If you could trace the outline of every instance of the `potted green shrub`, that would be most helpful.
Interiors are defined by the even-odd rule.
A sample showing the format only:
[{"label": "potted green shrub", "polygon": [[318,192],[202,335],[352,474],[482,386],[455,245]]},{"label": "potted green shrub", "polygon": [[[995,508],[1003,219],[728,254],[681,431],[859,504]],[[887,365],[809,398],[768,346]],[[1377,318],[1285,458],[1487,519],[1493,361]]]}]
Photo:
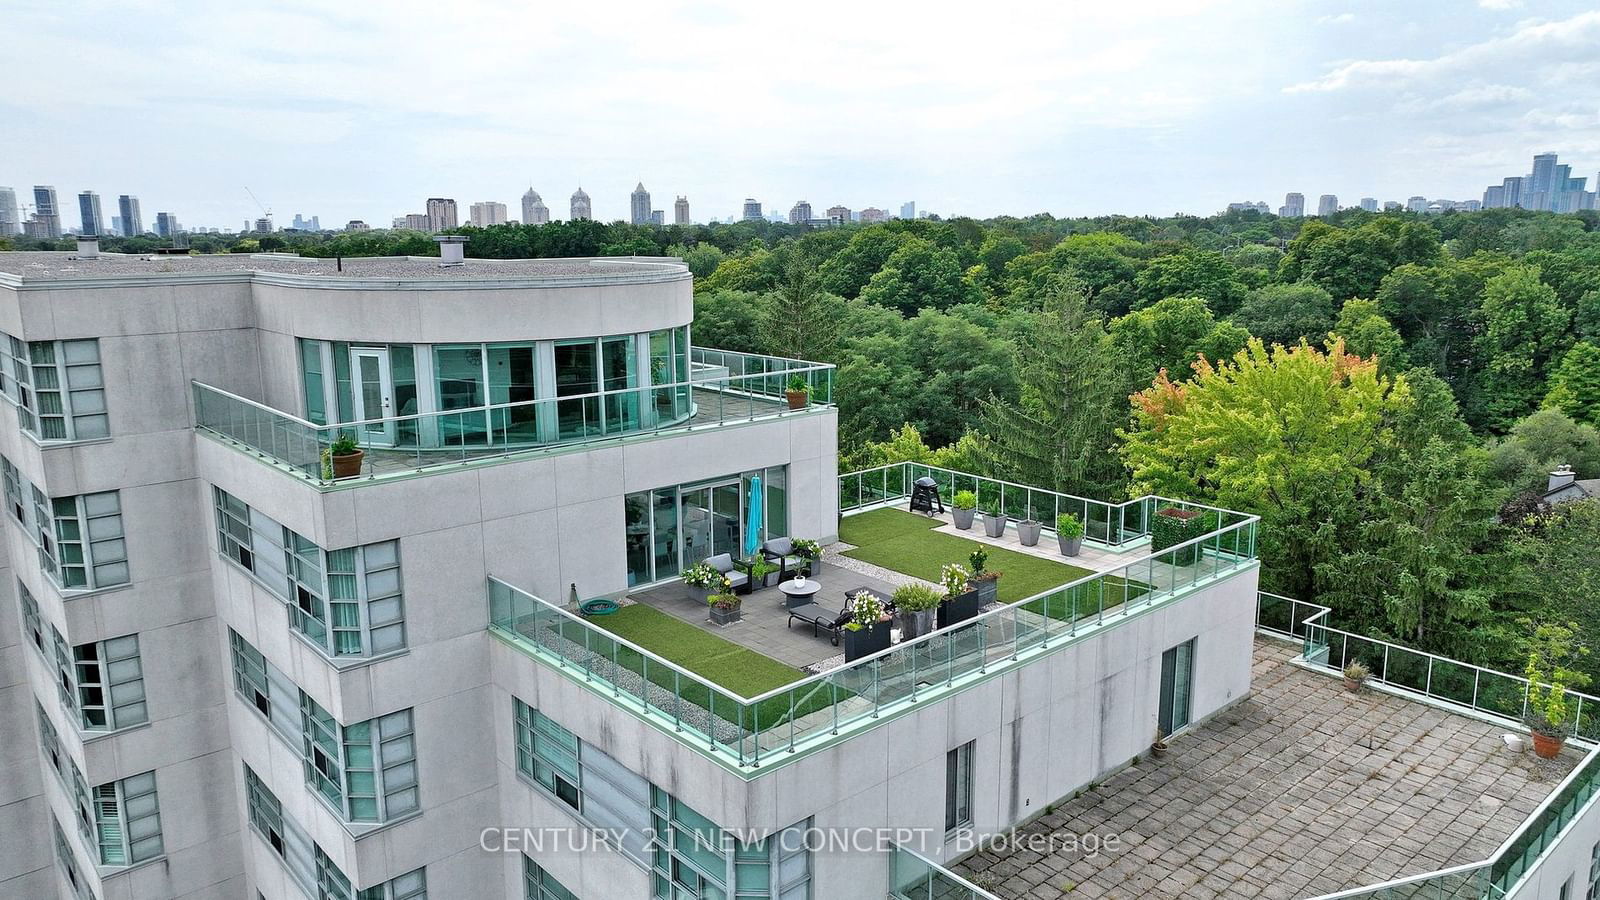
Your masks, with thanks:
[{"label": "potted green shrub", "polygon": [[1069,513],[1060,513],[1056,519],[1056,529],[1059,553],[1067,557],[1074,557],[1080,554],[1084,533],[1084,526],[1082,522],[1076,515]]},{"label": "potted green shrub", "polygon": [[857,595],[851,607],[850,618],[842,630],[846,663],[889,648],[891,639],[890,621],[883,608],[881,600],[871,593],[864,592]]},{"label": "potted green shrub", "polygon": [[[814,564],[821,560],[823,553],[822,546],[815,540],[801,538],[791,540],[791,549],[795,555],[804,558],[810,563]],[[806,573],[809,577],[811,573],[811,566],[808,566]]]},{"label": "potted green shrub", "polygon": [[804,375],[796,374],[789,379],[786,386],[786,398],[789,408],[793,410],[803,409],[808,406],[809,401],[810,385]]},{"label": "potted green shrub", "polygon": [[775,585],[780,574],[781,568],[778,564],[762,559],[751,564],[750,577],[753,586],[768,587]]},{"label": "potted green shrub", "polygon": [[998,601],[998,580],[1002,573],[986,570],[988,551],[980,547],[969,554],[970,584],[977,594],[979,608]]},{"label": "potted green shrub", "polygon": [[708,563],[701,562],[685,570],[682,574],[681,579],[691,590],[696,599],[701,602],[708,602],[712,594],[732,594],[732,584],[728,577]]},{"label": "potted green shrub", "polygon": [[742,597],[729,593],[711,594],[707,599],[710,612],[709,619],[712,624],[723,626],[739,621],[741,617]]},{"label": "potted green shrub", "polygon": [[364,451],[359,445],[355,436],[348,432],[340,432],[322,451],[321,457],[324,480],[354,477],[360,475],[364,458]]},{"label": "potted green shrub", "polygon": [[902,642],[933,632],[936,622],[936,611],[943,598],[940,591],[922,584],[912,583],[897,587],[892,596],[900,626]]},{"label": "potted green shrub", "polygon": [[1358,660],[1354,660],[1345,666],[1342,673],[1344,686],[1347,691],[1355,693],[1360,691],[1370,676],[1370,671],[1368,667]]},{"label": "potted green shrub", "polygon": [[[1156,552],[1190,541],[1214,530],[1215,516],[1203,510],[1174,507],[1169,506],[1158,510],[1151,523],[1151,551]],[[1167,562],[1176,566],[1190,565],[1199,560],[1203,544],[1196,544],[1168,554]]]},{"label": "potted green shrub", "polygon": [[957,562],[942,566],[940,581],[944,591],[937,613],[937,627],[943,628],[976,616],[980,608],[978,592],[972,584],[972,571]]},{"label": "potted green shrub", "polygon": [[1539,625],[1533,630],[1525,673],[1528,685],[1526,721],[1529,727],[1535,752],[1540,758],[1551,759],[1559,755],[1567,736],[1572,733],[1572,710],[1567,697],[1569,688],[1580,688],[1588,684],[1588,676],[1565,665],[1576,656],[1587,654],[1587,650],[1574,641],[1576,625],[1547,624]]},{"label": "potted green shrub", "polygon": [[964,490],[955,492],[951,500],[952,517],[956,528],[963,530],[968,530],[972,527],[977,501],[975,493],[971,491]]},{"label": "potted green shrub", "polygon": [[1042,523],[1030,517],[1017,522],[1016,529],[1019,541],[1024,546],[1036,546],[1041,536],[1042,530]]}]

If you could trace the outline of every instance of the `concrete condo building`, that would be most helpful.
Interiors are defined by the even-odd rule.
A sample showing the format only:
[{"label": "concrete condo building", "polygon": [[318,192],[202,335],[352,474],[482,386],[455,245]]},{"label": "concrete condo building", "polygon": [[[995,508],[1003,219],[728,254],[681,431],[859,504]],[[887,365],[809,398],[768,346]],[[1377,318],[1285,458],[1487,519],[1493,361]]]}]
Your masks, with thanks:
[{"label": "concrete condo building", "polygon": [[527,192],[522,196],[521,203],[523,224],[547,224],[550,220],[549,209],[543,202],[539,194],[530,186]]},{"label": "concrete condo building", "polygon": [[[1434,656],[1379,666],[1407,651],[1338,631],[1322,608],[1257,593],[1256,517],[1160,496],[1108,502],[908,462],[839,474],[833,366],[692,345],[693,277],[678,259],[467,260],[461,235],[440,235],[441,257],[333,260],[231,255],[147,258],[98,253],[0,253],[0,673],[0,896],[108,900],[145,898],[915,900],[1051,896],[1069,882],[1088,897],[1416,896],[1556,898],[1556,885],[1590,877],[1596,759],[1588,724],[1538,773],[1483,720],[1515,705],[1514,683],[1486,670],[1433,672]],[[1355,653],[1375,667],[1372,689],[1346,694],[1336,676]],[[1130,842],[1087,856],[1059,843],[1088,829]],[[984,529],[943,510],[956,491],[973,491]],[[998,580],[940,569],[986,550]],[[1007,841],[1050,833],[1049,849],[1010,851]],[[1369,854],[1343,843],[1387,828]],[[1365,886],[1403,876],[1416,893]],[[1038,539],[1060,520],[1082,528]]]},{"label": "concrete condo building", "polygon": [[762,209],[762,205],[759,201],[752,198],[746,198],[743,203],[741,219],[745,221],[758,221],[763,219],[764,215]]},{"label": "concrete condo building", "polygon": [[1324,194],[1319,197],[1317,215],[1325,217],[1335,214],[1339,210],[1337,196],[1330,194]]},{"label": "concrete condo building", "polygon": [[426,200],[425,209],[428,225],[426,230],[435,232],[457,227],[458,223],[456,200],[447,198],[430,198]]},{"label": "concrete condo building", "polygon": [[105,234],[106,223],[102,213],[100,197],[96,192],[84,191],[79,194],[79,200],[81,229],[80,233],[86,235],[98,235]]},{"label": "concrete condo building", "polygon": [[21,225],[18,203],[14,189],[10,187],[0,186],[0,236],[8,236],[20,233]]},{"label": "concrete condo building", "polygon": [[630,196],[630,222],[635,225],[641,225],[652,224],[652,217],[651,198],[649,193],[640,182]]},{"label": "concrete condo building", "polygon": [[128,195],[120,195],[118,199],[119,212],[122,222],[122,236],[130,237],[144,234],[144,225],[140,208],[140,202],[137,197]]},{"label": "concrete condo building", "polygon": [[592,219],[592,210],[590,197],[580,186],[572,195],[570,199],[570,220],[575,221]]},{"label": "concrete condo building", "polygon": [[508,209],[506,204],[490,201],[472,203],[470,210],[470,221],[474,226],[483,227],[506,224],[508,220]]},{"label": "concrete condo building", "polygon": [[61,237],[63,232],[56,190],[53,186],[35,185],[33,189],[34,202],[33,233],[37,236],[53,239]]},{"label": "concrete condo building", "polygon": [[806,224],[812,219],[812,208],[808,201],[800,200],[795,203],[791,208],[788,215],[788,221],[792,224]]},{"label": "concrete condo building", "polygon": [[678,196],[675,201],[674,206],[674,225],[685,226],[691,224],[689,202],[685,196]]},{"label": "concrete condo building", "polygon": [[1285,202],[1279,211],[1280,217],[1295,218],[1304,216],[1304,194],[1297,192],[1290,192],[1285,195]]}]

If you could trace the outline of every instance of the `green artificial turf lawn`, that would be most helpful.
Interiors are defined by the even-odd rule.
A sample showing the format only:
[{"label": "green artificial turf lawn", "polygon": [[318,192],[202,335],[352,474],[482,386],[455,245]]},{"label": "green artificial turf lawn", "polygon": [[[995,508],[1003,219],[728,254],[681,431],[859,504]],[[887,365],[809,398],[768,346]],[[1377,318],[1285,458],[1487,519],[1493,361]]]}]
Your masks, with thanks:
[{"label": "green artificial turf lawn", "polygon": [[[610,615],[587,617],[588,622],[641,647],[742,697],[752,697],[805,678],[805,673],[779,661],[745,648],[645,604],[633,604]],[[670,673],[666,683],[671,684]]]},{"label": "green artificial turf lawn", "polygon": [[886,508],[844,518],[840,527],[840,541],[856,545],[856,549],[844,552],[847,556],[937,583],[943,566],[949,563],[968,565],[969,554],[981,547],[988,552],[986,570],[1001,573],[998,586],[998,598],[1001,603],[1015,602],[1090,574],[1088,570],[934,531],[941,521],[895,509]]}]

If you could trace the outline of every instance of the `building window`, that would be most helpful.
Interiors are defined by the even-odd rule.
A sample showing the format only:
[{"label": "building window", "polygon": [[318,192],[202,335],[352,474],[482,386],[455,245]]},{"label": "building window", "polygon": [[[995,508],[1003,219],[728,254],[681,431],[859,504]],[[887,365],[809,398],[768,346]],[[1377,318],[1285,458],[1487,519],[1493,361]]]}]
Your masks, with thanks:
[{"label": "building window", "polygon": [[36,711],[40,734],[41,747],[44,757],[50,764],[59,777],[66,783],[68,776],[60,745],[59,736],[43,707],[36,700]]},{"label": "building window", "polygon": [[37,405],[31,411],[37,413],[23,418],[24,428],[41,440],[90,440],[109,436],[109,425],[97,339],[64,341],[35,341],[28,344],[32,370],[33,398]]},{"label": "building window", "polygon": [[387,821],[420,808],[412,714],[408,709],[344,727],[345,764],[347,769],[349,816],[353,821]]},{"label": "building window", "polygon": [[427,900],[427,885],[425,869],[420,868],[396,877],[385,883],[362,890],[357,896],[356,900]]},{"label": "building window", "polygon": [[[249,766],[245,765],[247,816],[251,826],[283,861],[290,876],[308,895],[319,900],[355,900],[355,894],[349,879],[299,825],[283,813],[281,803]],[[424,894],[394,894],[394,900],[402,898],[425,897]],[[360,900],[367,900],[368,894],[363,892]],[[373,898],[388,896],[374,893]]]},{"label": "building window", "polygon": [[4,362],[12,378],[7,396],[16,403],[19,423],[23,431],[33,434],[37,434],[36,405],[33,390],[30,359],[27,344],[13,336],[5,335],[3,341],[6,358]]},{"label": "building window", "polygon": [[645,834],[649,826],[649,782],[603,752],[586,744],[553,720],[518,700],[514,700],[518,771],[561,802],[571,807],[584,822],[606,834],[619,835],[622,852],[643,864],[648,864]]},{"label": "building window", "polygon": [[58,693],[62,706],[76,715],[77,710],[72,676],[73,658],[63,637],[52,623],[50,630],[57,671],[57,683]]},{"label": "building window", "polygon": [[100,864],[107,866],[126,866],[154,858],[164,852],[154,771],[143,774],[98,786],[94,790],[96,829]]},{"label": "building window", "polygon": [[973,772],[972,765],[975,742],[969,742],[948,752],[946,768],[946,800],[945,827],[947,833],[970,827],[973,822]]},{"label": "building window", "polygon": [[1172,735],[1189,724],[1191,715],[1193,664],[1195,640],[1191,639],[1164,652],[1161,663],[1158,727],[1164,735]]},{"label": "building window", "polygon": [[131,580],[118,492],[113,491],[51,499],[21,476],[20,472],[9,459],[0,458],[0,479],[3,483],[7,508],[36,547],[41,570],[62,590],[98,589],[126,583]]},{"label": "building window", "polygon": [[568,890],[529,857],[524,856],[525,896],[526,900],[577,900],[577,896]]},{"label": "building window", "polygon": [[76,898],[80,900],[94,900],[92,892],[78,870],[74,856],[59,822],[52,815],[51,820],[56,858]]},{"label": "building window", "polygon": [[307,638],[327,655],[337,658],[375,656],[405,648],[406,638],[398,541],[390,541],[326,552],[310,541],[219,489],[213,488],[220,553],[242,567],[286,603],[290,627]]},{"label": "building window", "polygon": [[75,670],[78,702],[77,711],[83,728],[90,730],[114,730],[148,722],[148,715],[137,634],[74,647]]},{"label": "building window", "polygon": [[95,814],[91,798],[91,791],[85,778],[75,762],[71,758],[67,757],[72,786],[72,798],[78,821],[78,827],[85,844],[91,848],[95,846],[95,834],[94,830]]},{"label": "building window", "polygon": [[25,634],[34,644],[41,653],[49,654],[45,641],[40,610],[36,600],[31,593],[19,579],[17,585],[19,600],[21,607]]},{"label": "building window", "polygon": [[1600,841],[1591,848],[1591,865],[1588,878],[1588,888],[1585,896],[1587,900],[1597,900],[1600,896]]}]

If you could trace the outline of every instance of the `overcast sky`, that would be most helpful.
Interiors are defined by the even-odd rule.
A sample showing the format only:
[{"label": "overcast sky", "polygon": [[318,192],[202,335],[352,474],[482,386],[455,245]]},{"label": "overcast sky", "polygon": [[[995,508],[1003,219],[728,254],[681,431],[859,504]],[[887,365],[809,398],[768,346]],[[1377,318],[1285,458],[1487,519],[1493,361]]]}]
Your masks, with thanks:
[{"label": "overcast sky", "polygon": [[235,226],[258,213],[247,184],[284,226],[299,211],[331,228],[356,217],[382,227],[432,196],[487,200],[516,204],[531,181],[559,219],[580,183],[593,198],[596,218],[626,218],[629,192],[641,179],[670,220],[674,195],[687,194],[696,221],[735,214],[746,195],[786,210],[795,200],[895,210],[907,199],[941,214],[1207,214],[1241,198],[1279,205],[1286,191],[1384,199],[1479,197],[1485,184],[1527,171],[1532,153],[1554,149],[1594,186],[1600,163],[1600,13],[1593,2],[1519,0],[1051,2],[917,3],[490,3],[478,2],[69,4],[12,0],[3,13],[8,76],[0,101],[0,185],[55,184],[74,226],[78,190],[138,194],[148,227],[157,211],[173,211],[185,225]]}]

